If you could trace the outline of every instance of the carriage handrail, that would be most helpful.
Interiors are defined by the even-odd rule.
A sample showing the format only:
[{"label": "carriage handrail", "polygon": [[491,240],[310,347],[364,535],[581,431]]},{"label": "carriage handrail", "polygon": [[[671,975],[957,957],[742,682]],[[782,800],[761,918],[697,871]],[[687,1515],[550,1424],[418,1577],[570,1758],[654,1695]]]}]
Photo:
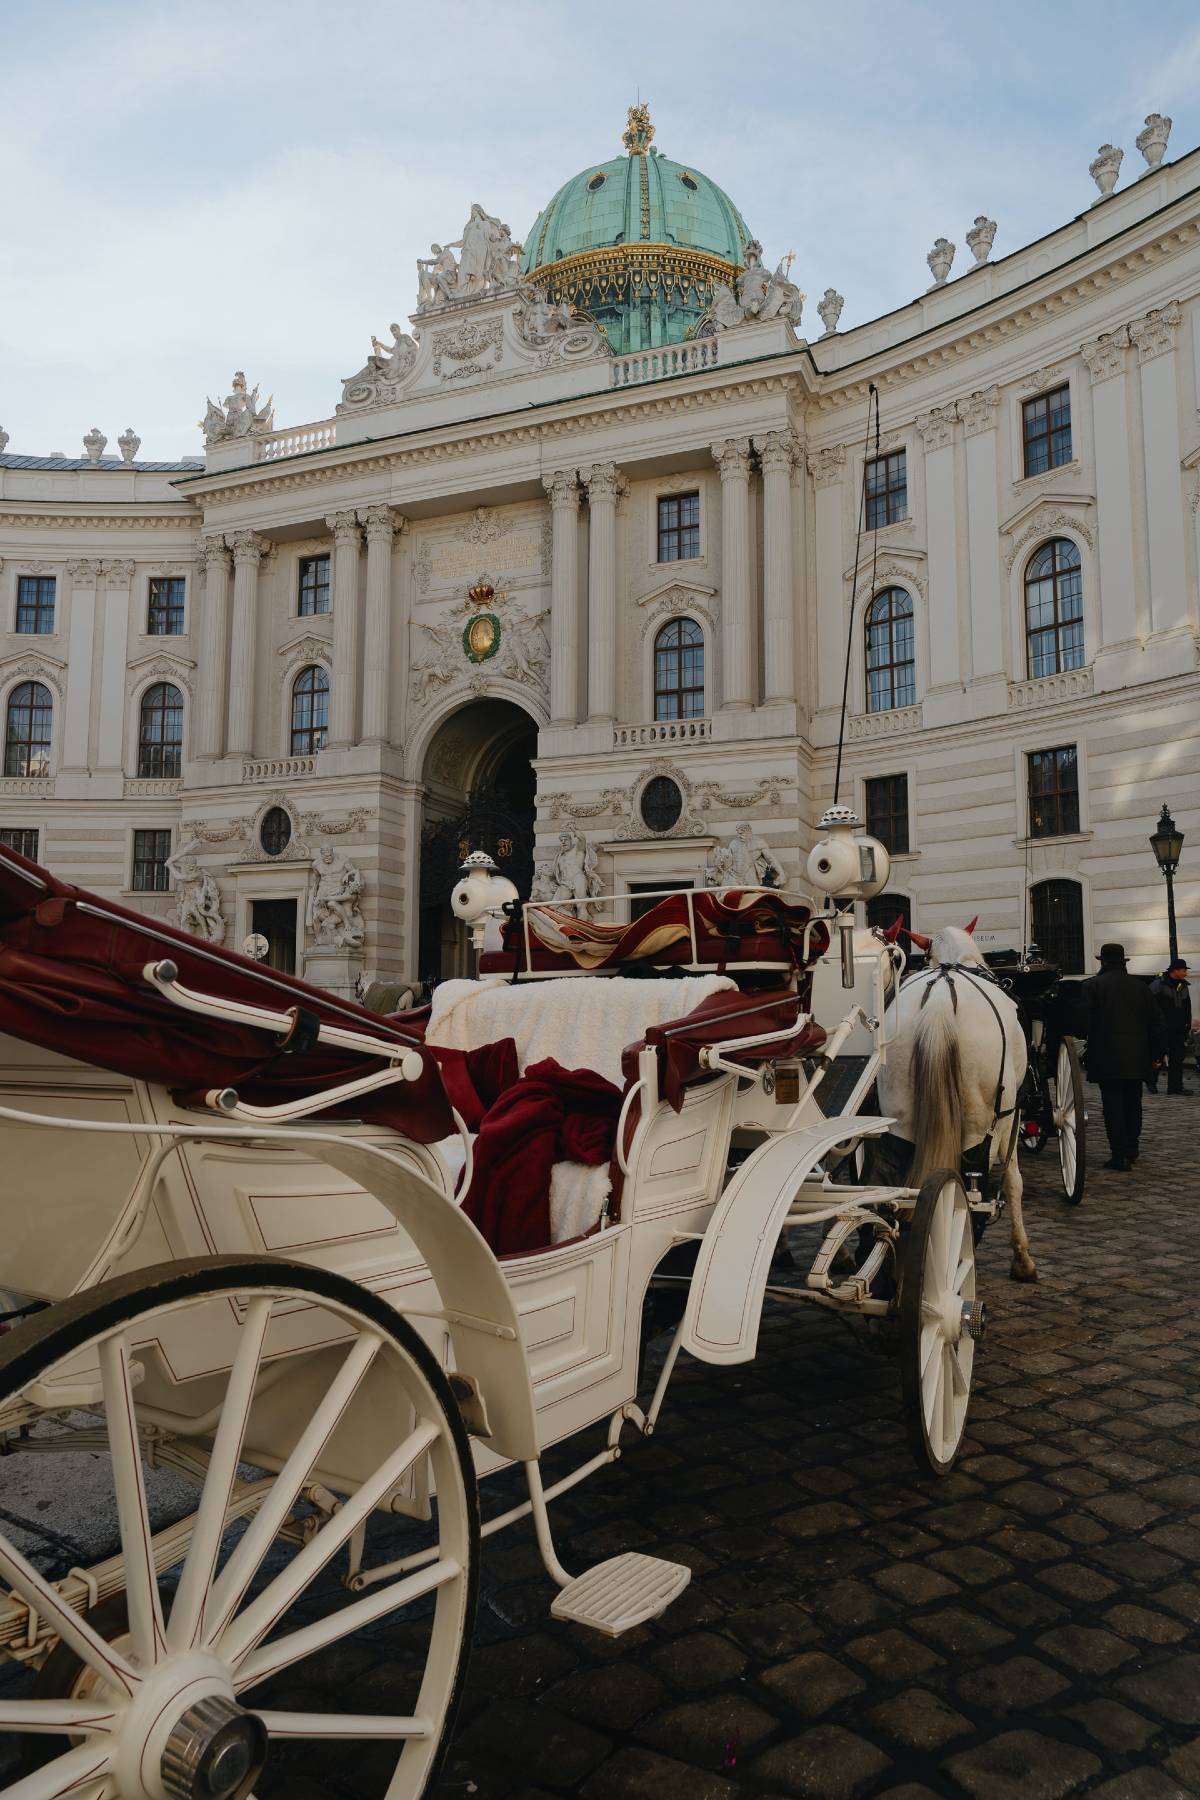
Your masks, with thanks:
[{"label": "carriage handrail", "polygon": [[[176,965],[167,958],[143,965],[143,978],[161,994],[183,1010],[222,1021],[285,1034],[294,1029],[300,1008],[292,1008],[285,1012],[275,1012],[263,1007],[204,994],[180,984]],[[400,1079],[418,1081],[425,1067],[420,1053],[414,1048],[321,1022],[318,1026],[316,1042],[349,1050],[398,1065]],[[328,1105],[328,1099],[322,1096],[322,1105]]]},{"label": "carriage handrail", "polygon": [[708,1069],[720,1070],[743,1077],[756,1078],[757,1071],[725,1060],[725,1055],[774,1043],[784,1042],[798,1035],[811,1020],[811,1014],[800,1012],[794,1022],[780,1029],[722,1041],[716,1045],[700,1047],[699,1056],[701,1066]]}]

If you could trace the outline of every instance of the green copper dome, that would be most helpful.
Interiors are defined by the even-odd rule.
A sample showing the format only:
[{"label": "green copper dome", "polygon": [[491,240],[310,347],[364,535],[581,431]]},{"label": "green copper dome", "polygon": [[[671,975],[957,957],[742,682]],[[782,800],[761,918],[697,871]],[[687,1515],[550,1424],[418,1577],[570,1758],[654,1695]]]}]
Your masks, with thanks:
[{"label": "green copper dome", "polygon": [[649,146],[654,133],[645,105],[630,109],[625,156],[592,165],[563,185],[538,217],[525,240],[522,268],[531,285],[545,287],[553,302],[565,299],[603,324],[614,352],[622,352],[683,341],[711,302],[714,282],[733,283],[750,234],[740,213],[721,188],[693,168],[667,159]]}]

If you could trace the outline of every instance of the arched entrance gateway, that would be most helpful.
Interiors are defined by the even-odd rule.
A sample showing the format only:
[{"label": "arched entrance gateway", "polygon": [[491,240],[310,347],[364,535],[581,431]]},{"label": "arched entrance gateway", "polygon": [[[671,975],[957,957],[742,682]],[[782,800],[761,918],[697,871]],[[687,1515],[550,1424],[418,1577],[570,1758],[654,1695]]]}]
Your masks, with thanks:
[{"label": "arched entrance gateway", "polygon": [[536,778],[532,763],[537,749],[537,724],[522,708],[506,700],[490,698],[468,703],[441,723],[430,742],[423,761],[419,921],[418,972],[422,979],[470,974],[465,936],[449,907],[449,897],[462,856],[471,849],[485,849],[523,893],[528,893],[533,865]]}]

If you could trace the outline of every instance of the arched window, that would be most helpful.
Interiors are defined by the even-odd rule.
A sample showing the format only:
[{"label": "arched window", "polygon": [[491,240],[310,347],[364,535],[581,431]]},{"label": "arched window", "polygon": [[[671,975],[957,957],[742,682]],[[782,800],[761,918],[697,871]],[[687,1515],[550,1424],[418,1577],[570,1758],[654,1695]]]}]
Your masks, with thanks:
[{"label": "arched window", "polygon": [[41,683],[28,681],[18,685],[9,696],[6,718],[4,776],[37,777],[49,775],[52,735],[53,703],[50,691]]},{"label": "arched window", "polygon": [[177,779],[181,776],[183,728],[183,700],[179,689],[169,683],[157,683],[145,691],[140,704],[137,773],[140,778],[161,779]]},{"label": "arched window", "polygon": [[328,732],[329,675],[321,666],[310,665],[301,670],[292,688],[290,745],[292,755],[312,755],[325,746]]},{"label": "arched window", "polygon": [[1025,576],[1025,598],[1029,677],[1047,676],[1082,667],[1084,660],[1084,640],[1081,560],[1079,550],[1071,540],[1056,537],[1039,548],[1030,559]]},{"label": "arched window", "polygon": [[1035,884],[1031,890],[1032,937],[1046,960],[1057,965],[1064,973],[1079,974],[1084,973],[1084,937],[1082,891],[1079,883],[1070,880],[1052,879]]},{"label": "arched window", "polygon": [[654,641],[654,720],[661,721],[702,717],[704,713],[704,643],[702,629],[695,620],[686,617],[672,620],[660,628]]},{"label": "arched window", "polygon": [[899,918],[904,928],[912,928],[911,900],[908,896],[897,893],[885,892],[867,900],[865,910],[867,927],[887,929]]},{"label": "arched window", "polygon": [[910,595],[904,589],[893,587],[876,596],[871,602],[866,614],[866,658],[867,710],[873,713],[914,705],[916,700],[913,607]]}]

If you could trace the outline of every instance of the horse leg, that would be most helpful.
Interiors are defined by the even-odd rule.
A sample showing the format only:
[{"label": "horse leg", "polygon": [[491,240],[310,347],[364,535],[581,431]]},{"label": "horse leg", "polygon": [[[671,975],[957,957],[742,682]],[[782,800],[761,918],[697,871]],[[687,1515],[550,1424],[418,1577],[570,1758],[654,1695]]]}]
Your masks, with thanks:
[{"label": "horse leg", "polygon": [[1010,1214],[1013,1251],[1010,1276],[1015,1281],[1032,1282],[1038,1279],[1036,1266],[1032,1258],[1024,1225],[1022,1204],[1023,1182],[1019,1169],[1015,1148],[1003,1172],[1002,1189]]}]

